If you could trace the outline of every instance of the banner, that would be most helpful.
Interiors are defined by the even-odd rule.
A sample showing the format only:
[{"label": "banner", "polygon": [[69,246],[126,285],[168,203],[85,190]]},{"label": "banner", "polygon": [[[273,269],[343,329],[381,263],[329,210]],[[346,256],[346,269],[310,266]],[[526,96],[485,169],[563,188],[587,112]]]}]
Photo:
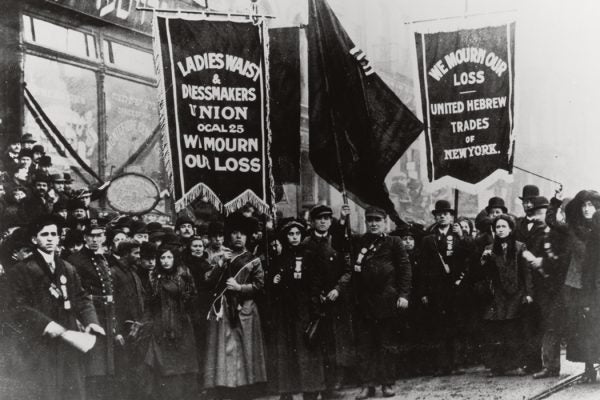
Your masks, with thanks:
[{"label": "banner", "polygon": [[269,156],[270,136],[269,131],[267,57],[268,36],[264,23],[238,22],[227,20],[194,20],[190,18],[172,18],[156,16],[154,27],[155,51],[161,97],[160,108],[163,143],[163,157],[175,202],[176,211],[180,211],[200,196],[220,210],[231,213],[249,203],[262,213],[270,213],[272,201],[272,181]]},{"label": "banner", "polygon": [[372,205],[384,208],[399,226],[401,220],[390,199],[385,179],[390,170],[423,130],[423,125],[382,80],[370,63],[365,52],[355,45],[325,0],[310,0],[309,5],[309,25],[307,31],[308,42],[310,129],[309,148],[310,160],[317,174],[340,191],[345,188],[350,198],[362,206]]},{"label": "banner", "polygon": [[270,109],[272,138],[271,153],[273,164],[272,169],[275,183],[279,185],[285,183],[300,184],[300,149],[301,145],[300,126],[301,81],[300,76],[300,38],[298,26],[291,28],[269,29],[270,43]]},{"label": "banner", "polygon": [[500,26],[445,32],[415,34],[423,114],[426,125],[426,139],[428,159],[428,173],[430,182],[448,176],[473,184],[478,183],[500,168],[512,173],[514,149],[513,127],[514,93],[514,41],[515,23]]}]

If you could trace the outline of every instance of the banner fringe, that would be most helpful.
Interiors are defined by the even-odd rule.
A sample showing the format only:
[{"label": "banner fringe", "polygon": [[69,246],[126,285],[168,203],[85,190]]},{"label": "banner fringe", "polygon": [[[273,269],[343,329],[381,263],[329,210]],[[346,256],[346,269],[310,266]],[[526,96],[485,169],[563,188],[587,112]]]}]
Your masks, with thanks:
[{"label": "banner fringe", "polygon": [[267,20],[263,20],[260,28],[261,30],[264,52],[263,59],[264,57],[265,67],[264,69],[265,73],[265,95],[263,101],[265,102],[265,106],[266,152],[265,157],[267,157],[267,181],[268,189],[270,192],[268,197],[266,192],[265,197],[269,200],[268,211],[263,212],[274,218],[276,213],[275,194],[275,187],[274,178],[272,172],[273,161],[271,155],[272,133],[270,123],[270,69],[269,65],[270,44],[267,24]]},{"label": "banner fringe", "polygon": [[270,213],[271,209],[270,205],[265,202],[250,189],[248,189],[242,193],[232,200],[224,205],[224,209],[226,214],[227,215],[231,214],[245,206],[248,203],[255,207],[260,213],[266,214]]},{"label": "banner fringe", "polygon": [[168,183],[171,194],[175,199],[175,188],[173,171],[172,156],[170,149],[170,142],[168,124],[168,117],[166,101],[166,91],[164,77],[164,69],[162,61],[162,52],[158,27],[158,17],[156,13],[153,13],[153,43],[154,59],[158,86],[159,114],[159,122],[161,133],[161,155],[168,179]]},{"label": "banner fringe", "polygon": [[217,210],[222,211],[223,205],[221,201],[212,189],[203,183],[199,183],[183,195],[184,196],[175,203],[176,212],[183,210],[195,200],[200,197],[206,197],[206,201],[214,206]]}]

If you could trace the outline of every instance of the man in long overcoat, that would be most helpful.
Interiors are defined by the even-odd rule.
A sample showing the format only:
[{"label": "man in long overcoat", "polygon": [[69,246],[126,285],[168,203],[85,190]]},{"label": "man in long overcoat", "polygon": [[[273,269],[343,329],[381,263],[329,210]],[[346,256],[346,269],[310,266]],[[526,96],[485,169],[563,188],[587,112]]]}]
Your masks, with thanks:
[{"label": "man in long overcoat", "polygon": [[111,267],[115,300],[116,325],[115,372],[120,398],[127,400],[131,400],[142,397],[143,392],[140,387],[141,380],[140,371],[143,361],[138,341],[138,334],[144,314],[144,289],[141,281],[137,273],[137,268],[140,258],[140,243],[126,240],[119,242],[116,251],[119,258],[114,260]]},{"label": "man in long overcoat", "polygon": [[319,294],[321,299],[321,309],[324,314],[321,331],[323,343],[327,392],[323,393],[323,398],[332,397],[338,397],[336,390],[340,387],[343,376],[344,367],[351,367],[354,362],[354,339],[352,325],[350,298],[348,293],[351,276],[351,267],[345,260],[342,250],[343,241],[342,234],[338,232],[331,233],[332,223],[332,209],[324,205],[316,205],[310,212],[313,230],[308,238],[304,241],[305,251],[304,261],[307,268],[311,268],[316,272],[312,283],[315,287],[310,290]]},{"label": "man in long overcoat", "polygon": [[420,252],[419,286],[418,291],[430,322],[430,339],[439,349],[435,367],[437,375],[446,375],[459,372],[456,368],[454,357],[457,331],[457,312],[463,312],[457,309],[457,298],[462,282],[466,265],[467,251],[467,244],[463,237],[462,230],[459,225],[454,223],[455,211],[447,200],[440,200],[435,203],[435,208],[432,212],[436,219],[436,224],[432,232],[423,239]]},{"label": "man in long overcoat", "polygon": [[546,233],[546,211],[550,204],[545,197],[539,195],[539,189],[533,185],[526,185],[520,198],[526,215],[518,219],[515,231],[515,239],[525,244],[528,251],[538,259],[529,264],[532,268],[533,292],[533,303],[529,305],[525,313],[525,323],[528,336],[528,345],[525,368],[528,373],[533,373],[542,369],[543,312],[540,306],[549,302],[545,300],[550,294],[548,290],[546,279],[541,268],[544,251],[543,245]]},{"label": "man in long overcoat", "polygon": [[78,330],[77,320],[85,326],[87,331],[102,334],[103,330],[98,324],[98,320],[92,301],[83,288],[76,270],[71,264],[60,259],[56,253],[59,240],[60,218],[53,216],[44,216],[33,222],[31,229],[31,239],[36,249],[33,255],[17,265],[11,274],[11,278],[15,307],[15,320],[24,334],[23,355],[27,365],[27,373],[23,375],[23,386],[34,387],[35,393],[28,394],[27,398],[43,400],[78,400],[85,399],[84,373],[80,351],[60,339],[65,330]]},{"label": "man in long overcoat", "polygon": [[375,396],[375,386],[381,385],[383,398],[395,396],[392,387],[395,381],[395,354],[399,344],[396,329],[400,320],[396,310],[407,310],[411,283],[411,265],[402,241],[399,237],[385,235],[384,231],[387,214],[384,210],[376,207],[368,207],[365,212],[367,233],[358,239],[354,261],[353,281],[358,305],[357,317],[357,353],[359,360],[361,381],[364,390],[355,398],[361,400]]},{"label": "man in long overcoat", "polygon": [[100,323],[106,329],[106,336],[99,339],[96,345],[86,356],[86,389],[90,398],[107,399],[113,397],[111,391],[114,386],[114,377],[115,373],[114,356],[117,324],[115,311],[113,277],[107,260],[102,251],[102,246],[106,240],[104,227],[96,224],[88,224],[84,233],[85,246],[79,251],[70,256],[68,260],[76,269],[81,279],[82,285],[91,295]]}]

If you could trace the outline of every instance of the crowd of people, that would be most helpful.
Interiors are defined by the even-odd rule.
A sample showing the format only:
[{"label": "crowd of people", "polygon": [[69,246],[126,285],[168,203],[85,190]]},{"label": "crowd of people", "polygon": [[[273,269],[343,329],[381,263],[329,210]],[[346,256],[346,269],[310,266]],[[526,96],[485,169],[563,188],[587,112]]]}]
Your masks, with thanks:
[{"label": "crowd of people", "polygon": [[[350,207],[343,205],[338,219],[328,205],[313,206],[308,221],[294,217],[280,218],[273,228],[249,206],[224,220],[204,223],[182,214],[172,227],[124,215],[104,221],[88,205],[94,191],[71,189],[65,176],[42,170],[32,154],[31,163],[22,163],[29,153],[10,145],[6,157],[18,152],[18,164],[8,167],[0,213],[3,236],[0,245],[0,291],[2,374],[15,381],[15,399],[134,399],[253,398],[270,392],[288,400],[300,392],[304,399],[340,398],[340,389],[351,384],[362,387],[356,399],[394,396],[394,381],[407,376],[463,374],[465,366],[485,365],[490,376],[531,374],[535,380],[559,375],[561,344],[566,343],[567,359],[585,364],[585,380],[596,381],[594,364],[600,360],[600,297],[597,290],[600,281],[600,193],[584,189],[569,201],[541,196],[537,187],[529,184],[522,189],[523,217],[509,212],[502,198],[494,197],[474,220],[457,216],[450,202],[438,199],[432,212],[435,222],[429,227],[409,223],[387,233],[387,212],[374,206],[365,209],[366,234],[356,234],[350,230]],[[95,345],[85,354],[76,348],[68,333],[76,330],[95,336]]]}]

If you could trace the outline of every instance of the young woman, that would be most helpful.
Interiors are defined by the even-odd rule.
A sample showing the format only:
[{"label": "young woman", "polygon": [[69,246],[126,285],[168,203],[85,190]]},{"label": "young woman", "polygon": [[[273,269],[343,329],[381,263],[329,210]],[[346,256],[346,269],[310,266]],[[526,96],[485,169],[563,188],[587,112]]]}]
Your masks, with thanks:
[{"label": "young woman", "polygon": [[255,300],[264,285],[264,274],[260,260],[246,249],[247,240],[257,228],[256,220],[239,215],[234,215],[227,221],[226,234],[231,251],[225,255],[222,263],[216,265],[209,277],[208,282],[215,282],[215,299],[211,304],[211,314],[207,328],[207,347],[204,374],[205,388],[216,389],[217,395],[230,398],[237,397],[246,399],[253,397],[250,386],[266,381],[265,355],[263,345],[263,336],[258,309]]},{"label": "young woman", "polygon": [[187,267],[180,263],[176,246],[164,245],[157,250],[156,268],[150,273],[150,288],[146,301],[145,318],[150,334],[149,343],[145,357],[145,363],[151,368],[152,378],[147,386],[148,394],[152,399],[189,399],[197,395],[197,381],[198,363],[196,355],[196,346],[191,319],[191,307],[195,294],[195,288],[192,276]]},{"label": "young woman", "polygon": [[553,198],[548,212],[547,223],[551,226],[554,239],[552,245],[557,264],[565,270],[563,290],[566,308],[566,316],[565,321],[567,349],[567,360],[574,362],[585,362],[585,382],[595,382],[597,378],[594,362],[600,359],[600,342],[597,337],[600,320],[600,313],[599,304],[594,301],[597,291],[594,273],[594,262],[590,259],[590,255],[600,245],[594,241],[593,218],[595,212],[600,209],[600,194],[592,190],[581,190],[565,207],[565,221],[561,223],[556,220],[558,208],[561,204],[560,200]]},{"label": "young woman", "polygon": [[524,244],[515,240],[513,233],[515,222],[510,216],[503,214],[495,218],[492,226],[495,236],[493,244],[486,246],[481,258],[481,265],[490,284],[492,298],[484,314],[488,344],[487,365],[490,369],[490,375],[524,375],[522,354],[524,349],[523,322],[520,316],[523,305],[532,303],[532,279],[526,259],[526,249]]},{"label": "young woman", "polygon": [[196,341],[198,361],[200,371],[198,376],[200,386],[203,387],[204,372],[203,371],[206,354],[206,340],[207,318],[211,303],[214,286],[214,282],[209,282],[208,279],[213,268],[214,267],[209,264],[205,250],[203,238],[199,236],[193,236],[186,247],[183,256],[184,265],[188,267],[192,275],[197,292],[197,296],[194,307],[193,322]]},{"label": "young woman", "polygon": [[325,390],[325,386],[322,354],[319,348],[309,348],[304,337],[304,331],[312,319],[316,320],[319,315],[319,294],[311,291],[311,279],[314,275],[303,262],[304,250],[302,243],[305,233],[305,226],[294,218],[282,221],[279,236],[282,247],[281,254],[275,257],[267,286],[271,303],[271,331],[269,335],[269,389],[280,394],[281,400],[291,400],[294,393],[302,392],[305,400],[317,398],[319,391]]}]

